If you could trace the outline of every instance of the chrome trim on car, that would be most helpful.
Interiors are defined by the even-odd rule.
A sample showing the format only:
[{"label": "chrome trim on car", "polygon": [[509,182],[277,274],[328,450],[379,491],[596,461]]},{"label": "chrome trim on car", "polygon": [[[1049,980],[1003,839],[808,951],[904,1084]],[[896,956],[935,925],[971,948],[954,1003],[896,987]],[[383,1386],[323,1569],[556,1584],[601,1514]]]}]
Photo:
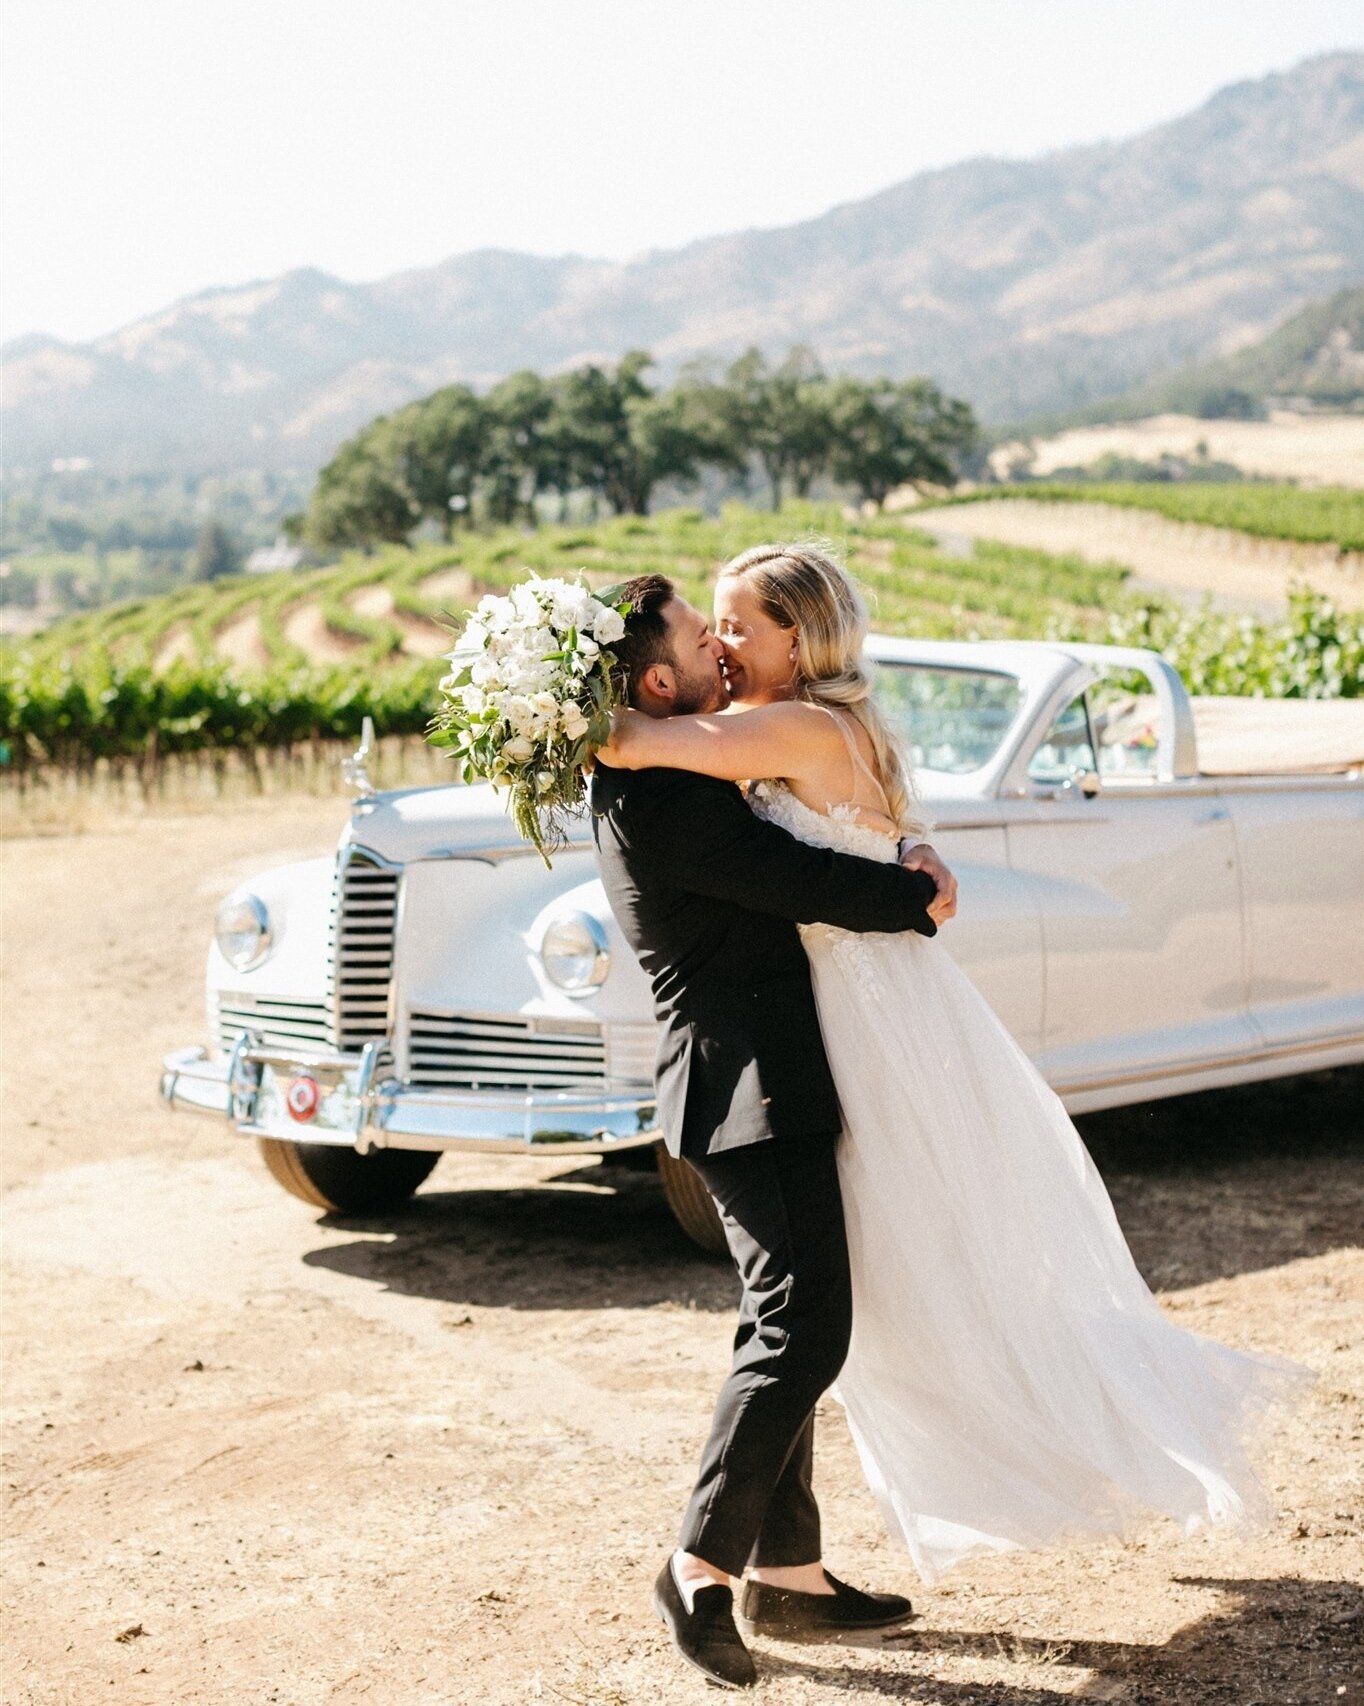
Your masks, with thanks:
[{"label": "chrome trim on car", "polygon": [[602,1024],[595,1019],[413,1008],[406,1015],[409,1084],[424,1089],[457,1089],[495,1094],[584,1089],[606,1081],[605,1042]]},{"label": "chrome trim on car", "polygon": [[[387,1039],[372,1041],[359,1056],[301,1050],[290,1051],[256,1043],[244,1033],[227,1061],[210,1061],[200,1046],[175,1051],[164,1058],[160,1093],[169,1107],[216,1114],[230,1119],[243,1135],[368,1149],[378,1147],[523,1153],[601,1154],[650,1145],[661,1139],[652,1092],[638,1083],[601,1082],[576,1089],[491,1093],[444,1087],[414,1087],[380,1075],[380,1061],[389,1056]],[[309,1072],[324,1086],[323,1122],[294,1122],[282,1109],[281,1080],[298,1072]],[[334,1098],[335,1118],[324,1117]]]},{"label": "chrome trim on car", "polygon": [[1139,1069],[1090,1078],[1054,1078],[1049,1081],[1059,1096],[1066,1097],[1136,1085],[1153,1086],[1164,1081],[1253,1066],[1266,1062],[1345,1050],[1364,1054],[1364,1033],[1341,1032],[1321,1037],[1292,1040],[1216,1056],[1206,1056],[1145,1066]]},{"label": "chrome trim on car", "polygon": [[354,753],[341,760],[342,777],[346,785],[355,789],[361,798],[371,797],[378,792],[368,773],[367,763],[375,744],[375,731],[372,716],[364,715],[362,725],[360,741]]},{"label": "chrome trim on car", "polygon": [[394,1026],[391,1005],[402,866],[357,843],[350,843],[339,852],[333,874],[326,971],[332,1043],[340,1049],[357,1048],[376,1037],[387,1036]]},{"label": "chrome trim on car", "polygon": [[[456,861],[482,863],[492,866],[527,857],[541,857],[537,849],[527,841],[481,846],[439,848],[422,852],[421,861]],[[583,836],[575,837],[570,835],[561,851],[588,851],[592,845],[590,838]]]}]

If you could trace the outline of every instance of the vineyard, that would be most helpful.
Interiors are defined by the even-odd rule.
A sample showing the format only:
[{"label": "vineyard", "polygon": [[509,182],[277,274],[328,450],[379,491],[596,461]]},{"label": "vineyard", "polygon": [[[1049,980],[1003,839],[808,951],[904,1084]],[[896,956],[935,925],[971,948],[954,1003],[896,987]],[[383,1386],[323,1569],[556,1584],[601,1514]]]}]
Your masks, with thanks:
[{"label": "vineyard", "polygon": [[1343,551],[1364,551],[1364,491],[1336,488],[1308,489],[1250,482],[1211,483],[1150,481],[1134,482],[1076,482],[1030,481],[1016,485],[984,488],[946,501],[950,504],[1016,498],[1036,501],[1101,503],[1156,512],[1173,520],[1231,529],[1258,537],[1337,545]]},{"label": "vineyard", "polygon": [[227,579],[70,618],[0,654],[0,763],[19,782],[56,771],[82,776],[104,767],[152,776],[172,755],[240,753],[246,763],[353,738],[368,714],[382,735],[420,735],[433,711],[433,691],[462,611],[483,591],[504,589],[528,573],[563,574],[580,570],[598,587],[655,569],[671,575],[694,602],[708,606],[710,577],[726,556],[773,535],[820,535],[833,541],[872,597],[877,629],[926,637],[1103,639],[1161,647],[1199,692],[1317,697],[1364,694],[1364,625],[1311,594],[1296,595],[1286,623],[1198,612],[1125,590],[1123,568],[979,540],[970,556],[949,554],[893,516],[851,521],[837,508],[802,505],[775,515],[734,506],[715,519],[682,509],[643,518],[621,517],[587,528],[504,529],[439,546],[395,547],[319,570]]}]

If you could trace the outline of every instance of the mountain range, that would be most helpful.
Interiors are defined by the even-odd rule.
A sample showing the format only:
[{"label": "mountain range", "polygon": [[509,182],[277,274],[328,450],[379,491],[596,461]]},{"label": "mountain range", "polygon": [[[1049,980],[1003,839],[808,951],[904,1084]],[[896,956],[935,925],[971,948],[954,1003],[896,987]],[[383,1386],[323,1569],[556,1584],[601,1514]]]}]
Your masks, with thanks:
[{"label": "mountain range", "polygon": [[718,236],[624,262],[482,250],[364,284],[348,283],[313,269],[199,294],[88,344],[32,335],[6,345],[4,430],[10,467],[35,470],[60,457],[87,457],[109,471],[316,467],[343,437],[376,414],[457,378],[480,386],[520,366],[549,371],[648,347],[666,376],[691,359],[723,360],[756,343],[777,357],[796,341],[812,345],[829,368],[871,375],[926,373],[996,423],[1092,406],[1190,362],[1214,359],[1255,341],[1297,308],[1364,279],[1364,53],[1337,53],[1222,90],[1193,112],[1128,140],[1068,149],[1031,160],[976,159],[926,173],[797,225]]}]

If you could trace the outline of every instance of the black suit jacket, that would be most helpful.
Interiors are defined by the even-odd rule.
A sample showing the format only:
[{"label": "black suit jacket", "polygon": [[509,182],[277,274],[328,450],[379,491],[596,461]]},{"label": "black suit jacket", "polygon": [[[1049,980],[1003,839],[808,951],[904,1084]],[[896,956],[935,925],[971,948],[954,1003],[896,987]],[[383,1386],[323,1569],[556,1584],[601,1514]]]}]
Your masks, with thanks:
[{"label": "black suit jacket", "polygon": [[604,887],[615,916],[651,980],[661,1032],[656,1071],[659,1112],[667,1147],[674,1156],[699,1157],[773,1138],[837,1132],[841,1115],[822,1041],[807,962],[796,924],[824,922],[857,932],[937,931],[926,910],[936,891],[929,876],[806,844],[753,814],[736,785],[676,769],[616,770],[598,762],[590,787],[593,830]]}]

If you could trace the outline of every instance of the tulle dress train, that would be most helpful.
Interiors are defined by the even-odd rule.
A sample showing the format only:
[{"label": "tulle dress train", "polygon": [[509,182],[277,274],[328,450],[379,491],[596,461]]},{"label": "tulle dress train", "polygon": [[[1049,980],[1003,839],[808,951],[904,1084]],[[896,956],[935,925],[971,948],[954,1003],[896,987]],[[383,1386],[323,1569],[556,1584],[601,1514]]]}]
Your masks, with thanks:
[{"label": "tulle dress train", "polygon": [[[980,1551],[1043,1548],[1126,1531],[1158,1511],[1185,1526],[1267,1519],[1273,1512],[1251,1459],[1267,1411],[1313,1378],[1293,1363],[1239,1352],[1180,1328],[1164,1315],[1135,1266],[1104,1185],[1062,1104],[939,940],[913,935],[856,935],[818,924],[803,928],[823,1034],[844,1114],[839,1163],[853,1274],[854,1320],[851,1351],[833,1394],[841,1401],[868,1481],[891,1534],[901,1539],[926,1582]],[[776,782],[750,789],[752,807],[806,841],[886,861],[898,856],[895,839],[861,821],[851,806],[817,813]]]}]

